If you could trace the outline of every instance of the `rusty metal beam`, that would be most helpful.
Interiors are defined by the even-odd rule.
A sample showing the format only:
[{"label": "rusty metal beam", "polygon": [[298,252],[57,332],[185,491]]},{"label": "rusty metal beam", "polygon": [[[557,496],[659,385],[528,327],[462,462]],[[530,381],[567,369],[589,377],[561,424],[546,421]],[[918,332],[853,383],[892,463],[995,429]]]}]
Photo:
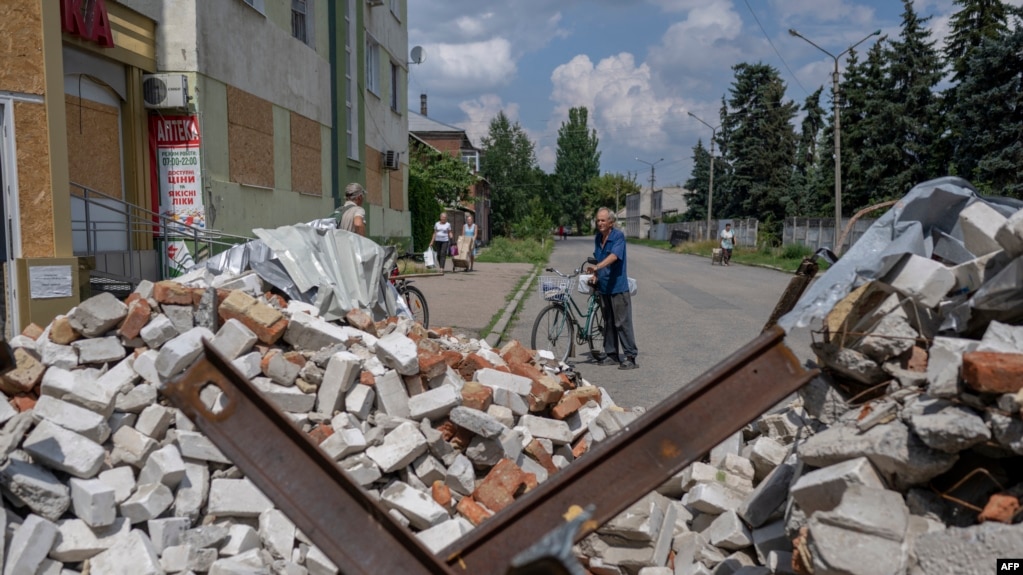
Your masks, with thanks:
[{"label": "rusty metal beam", "polygon": [[[205,341],[205,356],[178,378],[167,385],[164,392],[276,506],[288,516],[303,533],[347,575],[377,575],[383,573],[451,575],[452,571],[416,539],[410,531],[398,524],[299,429],[261,394]],[[227,406],[217,414],[209,411],[199,399],[200,391],[208,384],[217,385],[227,397]]]},{"label": "rusty metal beam", "polygon": [[564,516],[571,508],[595,504],[593,518],[578,535],[579,539],[614,517],[735,432],[810,380],[817,372],[803,369],[798,360],[783,343],[784,333],[779,327],[773,327],[636,420],[629,428],[605,442],[493,517],[442,552],[454,570],[479,575],[503,573],[513,556],[530,546],[541,536],[564,522]]}]

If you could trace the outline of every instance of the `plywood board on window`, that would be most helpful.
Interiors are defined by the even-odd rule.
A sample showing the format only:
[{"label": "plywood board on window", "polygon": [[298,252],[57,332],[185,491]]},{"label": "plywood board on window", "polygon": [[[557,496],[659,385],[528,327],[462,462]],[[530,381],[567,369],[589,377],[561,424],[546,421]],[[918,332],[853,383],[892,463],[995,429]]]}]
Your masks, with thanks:
[{"label": "plywood board on window", "polygon": [[0,60],[0,85],[6,91],[42,95],[44,91],[44,60],[42,30],[42,3],[33,0],[0,1],[0,38],[3,38],[4,55]]},{"label": "plywood board on window", "polygon": [[321,127],[319,123],[292,112],[290,116],[291,158],[291,184],[294,191],[305,194],[322,195],[321,150]]},{"label": "plywood board on window", "polygon": [[234,87],[227,86],[229,167],[231,181],[243,184],[271,188],[275,185],[274,171],[273,112],[271,103]]},{"label": "plywood board on window", "polygon": [[383,205],[383,196],[382,192],[383,182],[383,178],[379,161],[380,152],[367,146],[364,149],[364,154],[366,170],[366,183],[365,188],[367,192],[367,203],[374,205]]},{"label": "plywood board on window", "polygon": [[[114,197],[122,198],[122,182],[119,109],[115,107],[65,94],[67,126],[69,174],[70,181]],[[81,189],[73,188],[71,193],[81,195]]]},{"label": "plywood board on window", "polygon": [[389,196],[390,204],[389,206],[392,210],[403,211],[405,207],[403,188],[404,187],[403,174],[402,170],[389,171],[389,188],[390,192]]},{"label": "plywood board on window", "polygon": [[[22,253],[24,257],[51,257],[55,255],[53,202],[54,186],[51,180],[51,167],[49,151],[49,136],[45,105],[23,102],[15,102],[14,111],[17,128],[15,132],[17,156],[16,161],[18,173],[18,199],[20,214]],[[59,185],[59,189],[66,189],[66,182]]]}]

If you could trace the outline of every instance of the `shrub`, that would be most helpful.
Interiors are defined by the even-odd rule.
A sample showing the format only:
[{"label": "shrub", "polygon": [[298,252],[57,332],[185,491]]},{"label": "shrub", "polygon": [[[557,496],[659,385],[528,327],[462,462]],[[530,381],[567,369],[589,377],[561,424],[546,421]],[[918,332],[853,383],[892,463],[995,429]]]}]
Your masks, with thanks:
[{"label": "shrub", "polygon": [[521,263],[542,264],[547,262],[554,245],[551,241],[543,242],[532,239],[512,239],[499,236],[493,238],[488,247],[477,256],[477,261],[495,263]]},{"label": "shrub", "polygon": [[813,249],[801,244],[787,244],[782,247],[781,256],[786,259],[802,259],[813,254]]}]

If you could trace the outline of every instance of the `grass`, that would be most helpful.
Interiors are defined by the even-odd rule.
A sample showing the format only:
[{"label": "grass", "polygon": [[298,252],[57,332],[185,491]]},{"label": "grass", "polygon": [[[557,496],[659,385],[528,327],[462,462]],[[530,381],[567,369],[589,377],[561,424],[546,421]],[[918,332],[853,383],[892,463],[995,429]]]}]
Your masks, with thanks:
[{"label": "grass", "polygon": [[[494,314],[486,326],[481,330],[479,338],[483,339],[489,336],[495,326],[505,312],[504,307]],[[524,285],[530,274],[526,274],[519,279],[515,286],[506,296],[505,301],[510,302]],[[521,305],[521,299],[520,304],[516,309],[513,315],[506,324],[505,331],[500,334],[502,342],[509,327],[514,326],[518,318],[518,312]],[[528,297],[528,292],[522,296],[524,298]]]},{"label": "grass", "polygon": [[477,256],[476,261],[491,263],[528,263],[536,265],[542,265],[548,261],[554,246],[553,240],[548,239],[542,242],[531,239],[511,239],[503,237],[495,237],[487,247]]},{"label": "grass", "polygon": [[[765,245],[758,248],[740,246],[733,250],[732,261],[737,263],[770,267],[789,272],[795,272],[798,268],[804,257],[812,255],[813,250],[805,246],[794,244],[777,247],[773,247]],[[699,255],[711,258],[711,251],[719,246],[719,242],[714,239],[694,242],[685,242],[674,248],[667,248],[678,253]],[[828,265],[825,261],[819,261],[821,271],[827,269]]]}]

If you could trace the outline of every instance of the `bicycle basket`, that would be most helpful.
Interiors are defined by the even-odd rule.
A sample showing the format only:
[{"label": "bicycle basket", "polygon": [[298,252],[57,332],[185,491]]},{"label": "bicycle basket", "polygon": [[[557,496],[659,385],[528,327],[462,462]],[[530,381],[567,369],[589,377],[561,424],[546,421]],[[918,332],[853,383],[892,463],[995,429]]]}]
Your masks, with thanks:
[{"label": "bicycle basket", "polygon": [[568,293],[569,283],[569,279],[556,276],[541,276],[538,285],[539,294],[542,300],[560,302],[565,301]]}]

